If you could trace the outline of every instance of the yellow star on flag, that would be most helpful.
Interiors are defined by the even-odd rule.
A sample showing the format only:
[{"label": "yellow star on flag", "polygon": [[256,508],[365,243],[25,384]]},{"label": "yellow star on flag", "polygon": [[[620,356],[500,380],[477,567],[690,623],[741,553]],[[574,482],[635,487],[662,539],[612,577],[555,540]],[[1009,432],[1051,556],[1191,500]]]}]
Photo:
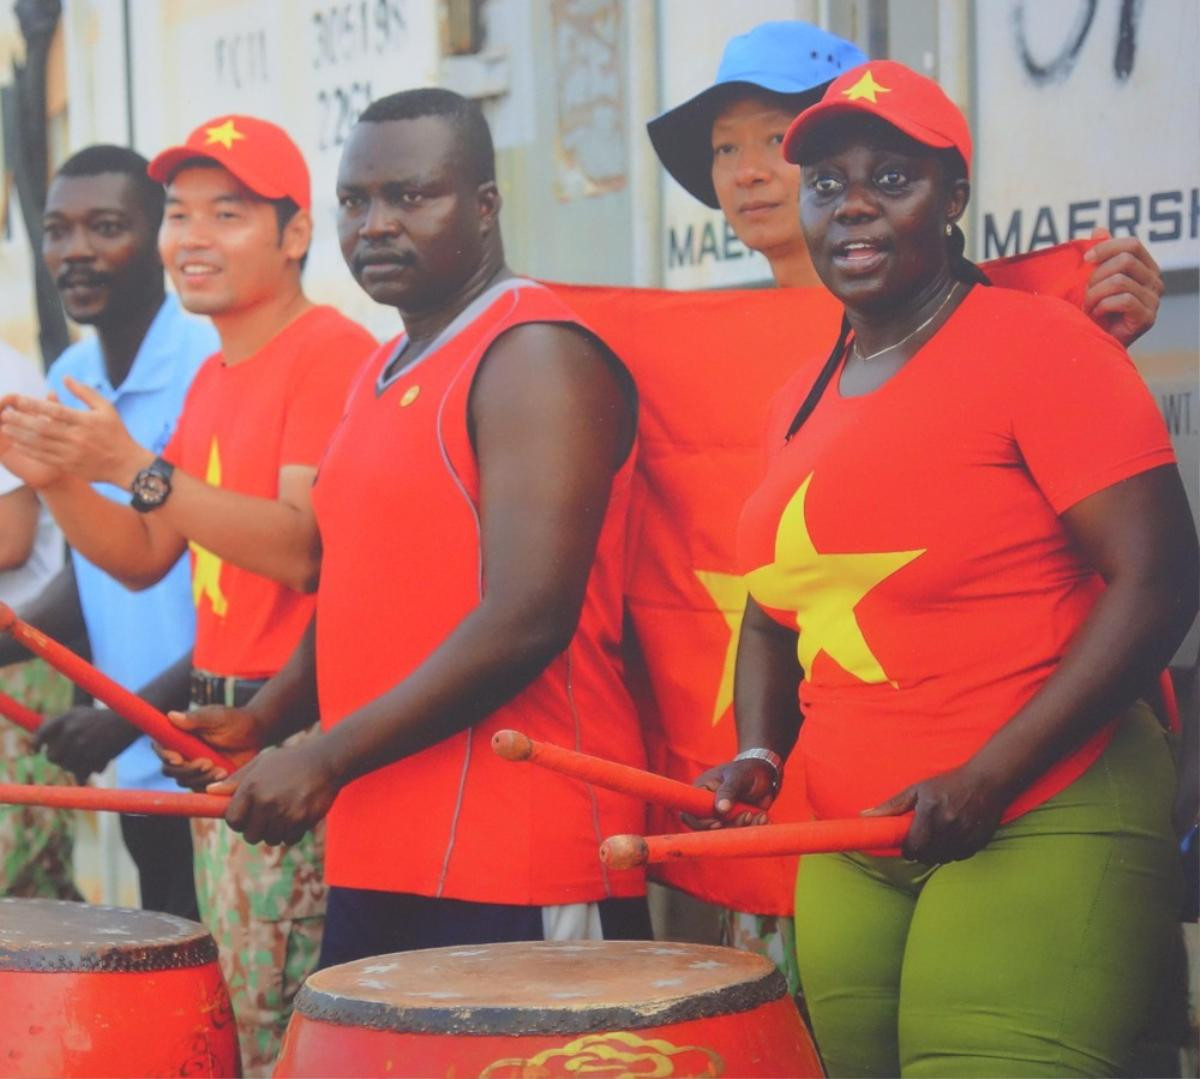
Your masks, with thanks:
[{"label": "yellow star on flag", "polygon": [[871,70],[869,68],[858,81],[850,88],[841,92],[851,101],[865,99],[878,104],[877,94],[893,92],[889,89],[879,84],[874,80]]},{"label": "yellow star on flag", "polygon": [[866,641],[855,614],[855,608],[873,588],[924,553],[924,549],[874,553],[818,553],[809,534],[804,503],[813,477],[811,473],[792,497],[781,516],[776,537],[775,561],[745,575],[749,590],[756,600],[778,610],[795,611],[799,631],[798,654],[803,669],[811,676],[815,656],[821,651],[862,682],[897,684],[891,680]]},{"label": "yellow star on flag", "polygon": [[223,124],[205,129],[206,137],[206,145],[220,144],[227,150],[231,150],[235,142],[246,138],[245,134],[235,128],[233,119],[228,119]]},{"label": "yellow star on flag", "polygon": [[[223,563],[219,557],[194,542],[189,541],[189,545],[195,557],[192,584],[194,606],[199,608],[202,597],[207,596],[214,612],[218,617],[223,618],[228,610],[228,602],[221,588],[220,579]],[[205,482],[217,487],[221,487],[221,466],[216,438],[211,441],[210,453],[205,478]]]},{"label": "yellow star on flag", "polygon": [[748,591],[745,581],[740,575],[696,569],[694,573],[707,592],[729,627],[730,637],[726,650],[720,682],[712,716],[712,726],[716,725],[732,704],[734,675],[739,637]]}]

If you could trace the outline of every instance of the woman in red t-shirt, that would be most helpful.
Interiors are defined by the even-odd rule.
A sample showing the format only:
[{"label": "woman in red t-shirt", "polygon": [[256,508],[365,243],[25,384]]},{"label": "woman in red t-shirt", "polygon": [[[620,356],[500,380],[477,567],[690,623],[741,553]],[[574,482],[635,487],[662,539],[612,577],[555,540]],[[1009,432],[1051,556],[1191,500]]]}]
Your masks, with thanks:
[{"label": "woman in red t-shirt", "polygon": [[[830,80],[867,59],[855,44],[800,20],[763,22],[726,42],[713,83],[650,121],[646,127],[658,158],[676,182],[703,205],[721,211],[729,228],[749,251],[763,255],[775,284],[781,287],[820,287],[796,209],[800,190],[800,169],[782,155],[782,137],[797,113],[818,101]],[[1156,263],[1136,237],[1102,238],[1085,256],[1094,268],[1082,301],[1084,310],[1126,347],[1154,324],[1163,285]],[[678,674],[671,666],[651,661],[648,677],[664,691],[655,697],[663,716],[643,715],[651,728],[648,743],[657,766],[671,771],[711,746],[708,764],[718,761],[719,742],[728,736],[727,723],[715,725],[697,709],[672,706]],[[779,963],[793,989],[799,984],[791,944],[791,928],[776,919],[732,911],[722,922],[726,943],[763,952]],[[701,519],[704,535],[692,542],[729,559],[730,567],[715,560],[710,567],[731,568],[733,551],[726,552],[726,526]],[[701,868],[673,866],[665,879],[687,889]],[[654,474],[654,486],[671,491],[671,476]],[[659,760],[653,747],[664,740],[673,750]],[[654,471],[654,459],[642,458],[641,469]],[[720,669],[703,674],[718,683]],[[754,363],[754,356],[740,355],[739,363]],[[799,352],[807,352],[808,340],[797,342]],[[788,800],[797,805],[801,800],[793,789]],[[686,490],[675,496],[695,501]],[[787,817],[788,804],[777,807]]]},{"label": "woman in red t-shirt", "polygon": [[740,521],[739,554],[751,595],[743,625],[735,698],[741,758],[714,770],[718,813],[738,798],[769,805],[790,752],[818,816],[914,813],[902,852],[807,856],[797,879],[797,945],[802,984],[830,1074],[1115,1074],[1121,1070],[1144,1018],[1174,917],[1176,859],[1169,821],[1174,777],[1162,732],[1137,697],[1177,646],[1196,612],[1197,540],[1165,428],[1134,367],[1112,340],[1066,304],[995,288],[964,258],[956,223],[966,208],[971,141],[964,117],[934,82],[886,60],[842,74],[787,132],[784,154],[803,166],[800,212],[813,265],[847,313],[829,359],[802,368],[776,402],[768,432],[769,469]]}]

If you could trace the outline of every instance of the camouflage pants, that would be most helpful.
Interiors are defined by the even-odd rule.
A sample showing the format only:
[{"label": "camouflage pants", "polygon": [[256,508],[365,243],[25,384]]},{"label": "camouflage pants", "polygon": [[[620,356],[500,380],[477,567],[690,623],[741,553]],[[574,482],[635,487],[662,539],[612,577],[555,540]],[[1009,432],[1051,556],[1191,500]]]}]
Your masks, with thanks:
[{"label": "camouflage pants", "polygon": [[[78,900],[82,898],[75,885],[73,871],[74,813],[31,806],[0,805],[0,896]],[[49,718],[69,709],[72,698],[71,683],[38,659],[0,668],[0,690]],[[0,719],[0,782],[47,785],[72,785],[73,778],[47,760],[43,753],[33,754],[33,737],[10,722]]]},{"label": "camouflage pants", "polygon": [[280,1047],[296,993],[317,962],[323,929],[326,891],[323,877],[324,823],[293,846],[250,845],[222,821],[196,819],[192,821],[197,895],[201,918],[218,945],[221,968],[229,989],[237,1022],[244,1075],[269,1075]]},{"label": "camouflage pants", "polygon": [[757,953],[771,960],[786,978],[790,994],[795,997],[800,991],[799,973],[795,945],[795,932],[794,921],[791,917],[775,916],[762,916],[741,912],[725,910],[722,919],[722,944]]}]

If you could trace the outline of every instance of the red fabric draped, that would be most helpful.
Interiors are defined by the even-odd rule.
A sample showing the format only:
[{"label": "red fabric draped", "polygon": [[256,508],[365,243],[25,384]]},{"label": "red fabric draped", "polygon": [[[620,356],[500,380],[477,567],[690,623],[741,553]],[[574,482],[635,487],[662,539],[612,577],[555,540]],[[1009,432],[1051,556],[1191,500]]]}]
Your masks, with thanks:
[{"label": "red fabric draped", "polygon": [[[651,769],[686,782],[737,752],[731,698],[734,647],[747,592],[735,569],[735,532],[742,505],[761,475],[764,418],[771,398],[801,361],[826,354],[837,337],[841,308],[824,289],[768,289],[681,293],[670,291],[552,284],[556,290],[626,363],[637,380],[640,396],[640,454],[634,498],[626,602],[630,633],[630,678],[638,700]],[[657,866],[658,879],[709,901],[762,915],[791,913],[795,858],[759,858],[735,861],[683,861]],[[986,263],[983,268],[995,284],[1062,298],[1079,306],[1092,266],[1082,259],[1088,243],[1075,242],[1032,254]],[[772,819],[790,822],[808,817],[803,790],[788,777]],[[677,832],[682,826],[673,812],[651,808],[649,832]]]}]

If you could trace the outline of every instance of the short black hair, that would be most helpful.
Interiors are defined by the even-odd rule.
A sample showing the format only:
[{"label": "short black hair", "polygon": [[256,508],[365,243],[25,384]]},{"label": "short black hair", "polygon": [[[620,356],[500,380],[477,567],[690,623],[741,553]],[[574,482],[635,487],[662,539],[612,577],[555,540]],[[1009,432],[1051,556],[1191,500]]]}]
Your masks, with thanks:
[{"label": "short black hair", "polygon": [[390,94],[371,103],[358,117],[359,122],[377,123],[433,116],[445,120],[452,128],[473,182],[479,184],[495,181],[495,154],[489,126],[478,103],[455,92],[440,88],[420,88]]},{"label": "short black hair", "polygon": [[156,235],[164,214],[165,193],[162,186],[150,178],[147,172],[149,161],[133,149],[111,144],[96,144],[84,148],[69,157],[58,169],[54,176],[73,177],[89,177],[112,173],[126,175],[132,180],[138,203],[145,211],[153,231]]},{"label": "short black hair", "polygon": [[[279,241],[282,241],[284,228],[300,210],[299,205],[289,195],[273,199],[251,193],[272,206],[276,215]],[[173,169],[167,179],[166,184],[169,185],[180,172],[186,169],[199,168],[217,169],[226,167],[213,158],[198,155],[184,160]],[[300,260],[301,270],[305,268],[308,256],[307,250]],[[165,194],[165,184],[163,189]]]}]

